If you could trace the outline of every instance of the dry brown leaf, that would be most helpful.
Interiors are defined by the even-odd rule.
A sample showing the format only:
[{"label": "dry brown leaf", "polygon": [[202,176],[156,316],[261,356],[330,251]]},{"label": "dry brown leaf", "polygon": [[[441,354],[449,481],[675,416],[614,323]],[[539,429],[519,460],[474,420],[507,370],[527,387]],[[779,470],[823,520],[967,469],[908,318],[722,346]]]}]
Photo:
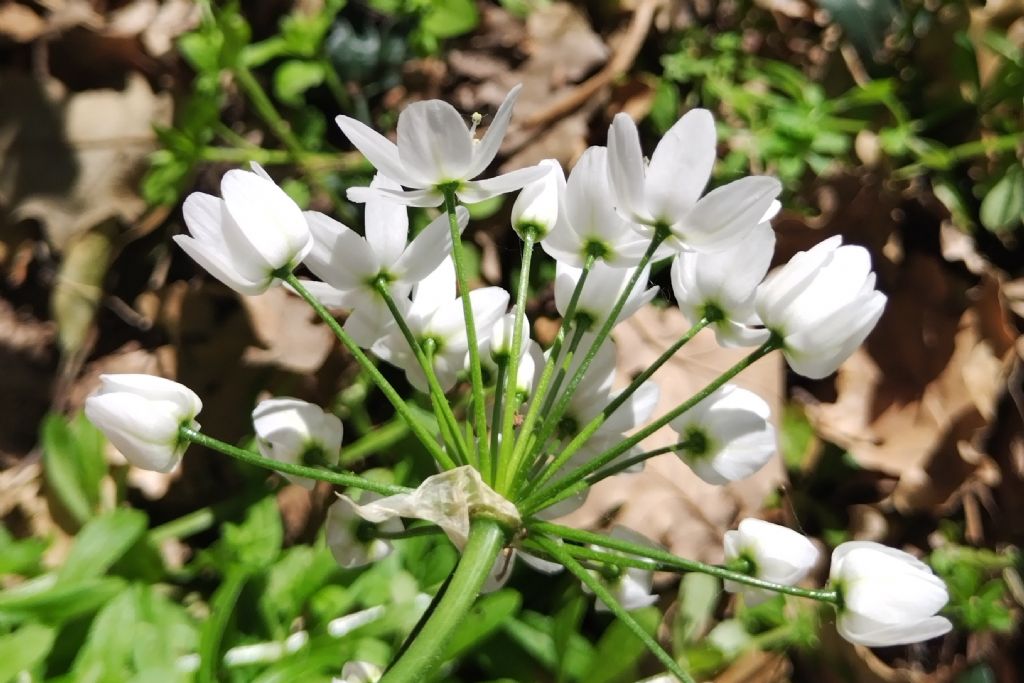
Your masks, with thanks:
[{"label": "dry brown leaf", "polygon": [[[584,527],[598,527],[606,515],[616,511],[615,522],[635,530],[664,545],[677,555],[714,562],[722,560],[722,535],[742,517],[756,514],[767,496],[785,480],[781,459],[776,457],[761,471],[749,479],[723,487],[713,486],[702,481],[674,455],[668,454],[651,459],[642,473],[613,477],[596,485],[582,508],[567,517],[567,524]],[[661,415],[685,400],[747,354],[749,350],[720,348],[712,332],[706,331],[697,336],[653,377],[662,391],[656,415]],[[646,307],[616,328],[615,335],[618,351],[618,381],[624,385],[629,378],[646,367],[690,327],[677,309]],[[738,375],[736,383],[758,393],[770,403],[774,415],[779,415],[782,375],[779,356],[772,355]],[[675,443],[677,435],[666,427],[643,442],[645,448],[652,449]]]},{"label": "dry brown leaf", "polygon": [[891,296],[888,311],[866,350],[862,349],[840,368],[837,383],[838,398],[834,403],[809,405],[807,413],[819,434],[847,449],[861,466],[887,474],[899,480],[891,500],[901,510],[915,510],[944,503],[960,486],[979,477],[993,483],[993,467],[986,457],[966,450],[994,417],[996,403],[1005,388],[1005,375],[1014,342],[999,305],[998,282],[988,275],[967,294],[970,306],[957,313],[956,304],[966,299],[951,287],[948,274],[929,268],[923,256],[913,256],[904,265],[905,278]]},{"label": "dry brown leaf", "polygon": [[13,105],[0,120],[0,155],[6,160],[0,173],[0,199],[8,204],[13,220],[39,219],[51,244],[61,251],[73,237],[113,217],[130,224],[146,209],[136,187],[148,155],[156,146],[153,124],[169,124],[171,101],[169,93],[155,94],[142,76],[131,74],[124,90],[95,90],[67,94],[54,80],[48,83],[45,90],[24,78],[5,83],[5,102]]},{"label": "dry brown leaf", "polygon": [[272,364],[297,373],[312,373],[322,366],[333,344],[333,335],[325,326],[314,320],[315,315],[304,301],[290,294],[282,287],[275,287],[260,295],[242,297],[243,304],[248,312],[256,337],[263,344],[263,348],[250,347],[245,353],[244,361],[255,364]]},{"label": "dry brown leaf", "polygon": [[45,33],[47,29],[47,22],[28,7],[16,2],[5,2],[0,7],[0,36],[16,43],[25,43],[30,42]]}]

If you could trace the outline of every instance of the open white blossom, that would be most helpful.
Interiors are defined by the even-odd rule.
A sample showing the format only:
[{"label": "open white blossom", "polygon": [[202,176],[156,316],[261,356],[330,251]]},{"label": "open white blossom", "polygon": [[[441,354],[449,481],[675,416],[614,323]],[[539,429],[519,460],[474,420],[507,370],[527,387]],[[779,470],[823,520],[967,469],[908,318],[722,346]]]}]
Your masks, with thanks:
[{"label": "open white blossom", "polygon": [[841,603],[838,609],[837,628],[841,636],[852,643],[874,647],[883,647],[920,642],[943,635],[952,629],[951,621],[935,614],[949,601],[947,586],[925,564],[904,551],[867,541],[854,541],[841,544],[833,551],[829,582],[839,593]]},{"label": "open white blossom", "polygon": [[100,376],[101,387],[85,401],[85,415],[124,456],[133,465],[143,469],[169,473],[178,464],[189,442],[180,438],[179,427],[184,426],[198,430],[199,426],[194,417],[202,410],[202,402],[196,394],[181,384],[164,378],[142,374],[105,374]]},{"label": "open white blossom", "polygon": [[384,194],[403,204],[423,207],[440,205],[443,201],[442,186],[453,186],[460,201],[473,203],[516,190],[547,173],[547,168],[537,166],[525,168],[484,180],[475,180],[492,162],[504,137],[521,86],[517,86],[509,92],[481,140],[474,139],[476,124],[469,128],[454,106],[439,100],[430,100],[411,104],[400,113],[397,126],[397,145],[358,120],[347,116],[338,116],[336,122],[349,139],[379,172],[410,190],[351,188],[348,193],[349,200],[364,202],[375,192]]},{"label": "open white blossom", "polygon": [[[343,434],[343,424],[336,415],[323,411],[320,407],[299,399],[287,397],[262,400],[251,413],[259,449],[265,457],[292,464],[313,464],[321,466],[333,466],[338,462]],[[283,474],[287,479],[307,489],[312,489],[316,483],[309,478]]]},{"label": "open white blossom", "polygon": [[582,269],[589,255],[612,266],[623,267],[637,264],[647,248],[649,241],[637,233],[630,224],[616,212],[608,177],[607,148],[592,146],[584,152],[571,171],[564,189],[563,201],[555,226],[543,239],[541,246],[550,256],[561,263]]},{"label": "open white blossom", "polygon": [[[583,329],[595,332],[604,324],[636,269],[632,268],[616,268],[599,262],[594,264],[584,284],[577,303],[575,325],[584,325]],[[583,273],[582,269],[559,262],[556,267],[555,292],[555,303],[560,315],[565,315],[575,289]],[[649,264],[643,268],[616,319],[616,325],[631,316],[654,298],[658,291],[658,287],[647,288],[650,270]]]},{"label": "open white blossom", "polygon": [[[795,585],[804,578],[817,562],[819,555],[818,550],[808,538],[791,529],[754,518],[746,518],[739,523],[737,530],[726,531],[724,538],[725,558],[727,562],[743,559],[750,565],[749,575],[781,585]],[[753,606],[778,594],[768,590],[755,588],[727,580],[724,585],[728,592],[742,592],[748,606]]]},{"label": "open white blossom", "polygon": [[752,176],[739,179],[701,196],[708,182],[716,156],[716,136],[713,118],[706,109],[693,109],[678,120],[659,142],[649,162],[645,162],[636,125],[627,113],[616,114],[609,131],[608,146],[609,177],[618,212],[649,240],[661,226],[671,232],[665,244],[676,251],[687,250],[714,251],[742,241],[771,206],[781,190],[781,184],[774,177]]},{"label": "open white blossom", "polygon": [[[458,374],[466,368],[468,352],[468,341],[462,299],[456,297],[456,280],[453,262],[448,257],[433,272],[417,284],[405,314],[408,327],[421,344],[429,339],[436,345],[432,357],[434,370],[441,386],[446,391],[455,385]],[[372,349],[377,356],[403,369],[410,382],[423,392],[428,390],[427,378],[401,330],[393,328]],[[483,344],[487,339],[493,326],[504,313],[508,303],[509,293],[498,287],[486,287],[468,293],[478,331],[478,343]]]},{"label": "open white blossom", "polygon": [[312,238],[301,211],[292,199],[272,181],[263,169],[253,163],[253,171],[231,170],[224,175],[221,182],[221,198],[198,192],[191,193],[184,202],[183,213],[190,235],[176,235],[173,240],[209,273],[229,287],[243,294],[251,295],[263,292],[273,283],[276,273],[294,268],[312,248]]},{"label": "open white blossom", "polygon": [[786,264],[770,273],[758,289],[755,300],[755,309],[766,328],[784,340],[783,352],[791,368],[799,374],[812,379],[820,379],[834,372],[863,342],[881,317],[887,298],[875,289],[876,275],[871,270],[870,254],[863,247],[843,245],[841,236],[835,236],[818,244],[806,252],[799,252]]},{"label": "open white blossom", "polygon": [[[378,282],[386,283],[390,294],[396,300],[405,299],[413,286],[435,270],[451,252],[452,242],[447,215],[438,216],[408,244],[409,222],[406,207],[380,195],[372,195],[367,199],[365,215],[365,238],[343,224],[321,213],[310,211],[305,213],[315,244],[304,260],[305,265],[326,283],[327,289],[312,282],[305,285],[326,305],[352,309],[344,328],[361,347],[369,348],[394,326],[394,318],[377,290]],[[371,184],[371,188],[399,188],[396,184],[378,173]],[[468,224],[468,213],[464,207],[457,207],[457,216],[461,230]]]},{"label": "open white blossom", "polygon": [[756,394],[734,385],[726,384],[686,412],[671,421],[670,425],[686,444],[676,454],[702,479],[710,484],[721,485],[746,478],[761,469],[770,459],[776,450],[775,431],[770,421],[770,410],[768,404]]},{"label": "open white blossom", "polygon": [[770,333],[761,326],[754,310],[755,294],[770,265],[775,245],[775,235],[769,223],[762,222],[742,241],[725,249],[712,252],[684,252],[678,255],[672,263],[671,276],[673,291],[680,309],[692,325],[705,316],[712,321],[711,326],[719,343],[724,346],[753,346],[761,344],[768,339]]}]

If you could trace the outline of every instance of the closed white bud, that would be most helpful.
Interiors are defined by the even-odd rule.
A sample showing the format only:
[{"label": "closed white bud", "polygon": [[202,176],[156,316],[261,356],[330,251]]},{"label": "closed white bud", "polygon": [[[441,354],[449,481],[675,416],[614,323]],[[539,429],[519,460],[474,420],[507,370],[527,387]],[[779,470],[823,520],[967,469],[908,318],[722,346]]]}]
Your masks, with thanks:
[{"label": "closed white bud", "polygon": [[174,241],[212,275],[229,287],[243,294],[257,294],[266,290],[274,280],[274,273],[296,266],[312,248],[313,241],[302,212],[292,199],[272,181],[262,169],[254,164],[254,171],[233,170],[226,173],[221,182],[222,199],[203,193],[192,193],[184,200],[183,213],[190,235],[176,235]]},{"label": "closed white bud", "polygon": [[203,407],[198,396],[185,386],[167,379],[143,374],[115,374],[100,376],[101,386],[85,403],[85,413],[88,419],[103,432],[110,442],[122,453],[129,463],[139,468],[161,472],[169,472],[177,465],[188,444],[179,434],[180,427],[200,428],[194,418]]},{"label": "closed white bud", "polygon": [[875,289],[875,275],[871,270],[870,254],[863,247],[842,245],[841,237],[837,236],[820,243],[808,251],[797,253],[788,263],[772,272],[759,287],[755,300],[755,309],[765,327],[782,339],[784,354],[791,368],[799,374],[814,379],[822,378],[832,373],[860,346],[881,317],[887,298]]},{"label": "closed white bud", "polygon": [[[303,465],[331,466],[337,463],[343,435],[343,425],[339,418],[315,405],[295,398],[285,397],[265,400],[258,404],[252,414],[259,450],[265,457],[281,462]],[[289,480],[308,489],[312,489],[315,483],[312,479],[284,474]]]},{"label": "closed white bud", "polygon": [[559,217],[559,209],[565,193],[565,178],[560,164],[551,158],[541,162],[539,166],[547,169],[547,173],[541,178],[526,185],[517,197],[513,205],[511,216],[512,226],[521,237],[525,237],[525,232],[532,229],[535,240],[542,240],[555,225]]},{"label": "closed white bud", "polygon": [[947,587],[926,565],[908,553],[875,542],[855,541],[841,544],[833,551],[830,581],[839,594],[837,629],[841,636],[852,643],[873,647],[892,646],[920,642],[945,634],[953,628],[949,619],[935,615],[947,604],[949,597]]},{"label": "closed white bud", "polygon": [[676,453],[700,478],[709,483],[719,485],[746,478],[761,469],[770,459],[776,448],[774,428],[770,422],[770,410],[768,404],[753,392],[727,384],[699,403],[693,408],[670,422],[671,427],[678,432],[683,445]]},{"label": "closed white bud", "polygon": [[[517,311],[514,305],[511,312],[501,317],[492,327],[487,346],[490,358],[496,362],[501,359],[508,359],[511,353],[513,342],[515,319]],[[521,344],[521,352],[525,354],[530,338],[530,326],[529,321],[524,314],[522,321]]]},{"label": "closed white bud", "polygon": [[342,677],[333,679],[332,683],[377,683],[383,675],[383,671],[377,666],[371,663],[363,661],[353,661],[345,664],[342,670]]},{"label": "closed white bud", "polygon": [[[726,531],[724,538],[725,557],[727,562],[742,560],[747,561],[749,575],[781,585],[795,585],[807,575],[817,562],[819,554],[817,549],[808,538],[789,528],[753,518],[741,520],[737,530]],[[732,592],[742,592],[748,605],[755,605],[775,595],[772,591],[754,588],[730,581],[725,581],[725,590]]]}]

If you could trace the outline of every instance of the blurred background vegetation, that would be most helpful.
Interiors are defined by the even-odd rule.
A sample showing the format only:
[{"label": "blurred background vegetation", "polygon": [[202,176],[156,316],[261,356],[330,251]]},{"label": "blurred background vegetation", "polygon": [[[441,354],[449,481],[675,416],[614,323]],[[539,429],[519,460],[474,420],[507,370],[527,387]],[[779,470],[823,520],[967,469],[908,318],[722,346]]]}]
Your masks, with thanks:
[{"label": "blurred background vegetation", "polygon": [[[0,5],[0,533],[0,681],[329,681],[349,658],[388,662],[454,564],[455,550],[429,537],[403,541],[394,555],[366,570],[340,570],[317,533],[332,492],[320,486],[311,493],[195,448],[171,476],[130,470],[77,412],[101,372],[147,372],[176,378],[203,396],[203,428],[226,440],[251,443],[250,410],[260,395],[289,393],[330,406],[346,421],[345,466],[401,483],[427,474],[428,460],[330,336],[282,289],[243,300],[202,273],[169,240],[183,229],[179,203],[190,190],[214,192],[222,172],[257,160],[300,202],[358,227],[361,212],[343,200],[346,187],[368,183],[372,170],[332,124],[341,112],[388,131],[407,102],[436,97],[487,116],[516,82],[525,85],[499,164],[503,170],[554,157],[568,167],[588,144],[603,144],[611,117],[624,110],[641,122],[648,149],[683,111],[701,105],[715,112],[721,146],[714,184],[752,172],[776,174],[786,186],[776,261],[836,233],[871,250],[890,308],[866,347],[829,380],[810,382],[771,366],[763,382],[780,408],[781,460],[775,472],[752,488],[712,493],[667,477],[593,494],[585,524],[627,523],[676,551],[717,561],[721,532],[752,513],[803,530],[827,549],[850,538],[878,540],[921,553],[950,585],[954,634],[923,645],[871,651],[838,640],[828,612],[792,599],[745,610],[707,576],[660,577],[661,602],[637,615],[698,676],[723,683],[824,682],[1014,683],[1022,679],[1020,546],[1024,537],[1024,345],[1020,335],[1024,309],[1024,3],[861,0],[596,0],[578,3],[519,0],[266,0],[214,4],[187,0],[9,0]],[[448,648],[445,680],[625,682],[658,672],[638,641],[585,598],[570,577],[544,577],[517,570],[507,588],[484,598]],[[472,206],[475,281],[508,284],[518,267],[517,241],[507,226],[509,199]],[[530,314],[542,339],[557,316],[542,267]],[[647,342],[679,321],[663,308],[625,332]],[[721,361],[710,352],[669,380],[681,383]]]}]

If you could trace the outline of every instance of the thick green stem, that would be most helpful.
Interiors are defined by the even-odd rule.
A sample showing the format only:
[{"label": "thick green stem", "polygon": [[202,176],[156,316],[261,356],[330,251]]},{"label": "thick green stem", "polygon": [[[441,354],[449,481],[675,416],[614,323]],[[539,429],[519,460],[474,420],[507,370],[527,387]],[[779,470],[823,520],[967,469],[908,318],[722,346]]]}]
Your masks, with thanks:
[{"label": "thick green stem", "polygon": [[774,583],[721,567],[679,557],[666,551],[595,533],[533,519],[526,522],[527,529],[532,533],[547,534],[580,544],[594,545],[654,561],[657,565],[655,569],[670,571],[698,572],[758,588],[833,604],[837,604],[837,593],[832,590],[815,590]]},{"label": "thick green stem", "polygon": [[781,341],[774,336],[761,346],[722,374],[686,401],[607,451],[599,455],[546,488],[542,489],[518,503],[519,509],[526,514],[532,514],[543,507],[560,493],[603,467],[702,401],[732,378],[764,356],[780,347]]},{"label": "thick green stem", "polygon": [[439,445],[434,437],[426,430],[408,405],[359,346],[344,330],[322,303],[312,295],[295,275],[289,272],[280,274],[280,278],[285,282],[301,297],[309,304],[345,347],[389,401],[430,455],[445,469],[452,469],[456,466],[447,452]]},{"label": "thick green stem", "polygon": [[264,457],[260,454],[243,449],[203,434],[183,425],[179,430],[181,438],[230,456],[245,463],[282,473],[326,482],[340,486],[353,487],[378,493],[385,496],[408,492],[410,488],[376,482],[351,473],[336,472],[324,469],[277,461]]},{"label": "thick green stem", "polygon": [[445,209],[448,216],[452,242],[452,257],[455,268],[458,287],[463,304],[463,310],[466,326],[472,390],[472,404],[475,426],[475,447],[478,453],[483,449],[488,449],[486,411],[481,363],[479,355],[478,338],[468,286],[465,261],[460,228],[457,216],[457,200],[454,188],[444,187],[443,192]]},{"label": "thick green stem", "polygon": [[586,425],[579,432],[562,450],[557,457],[542,473],[536,484],[538,486],[544,483],[560,469],[598,430],[614,412],[684,346],[709,324],[708,319],[702,319],[667,349],[648,367],[633,379],[629,386],[621,392],[596,416]]},{"label": "thick green stem", "polygon": [[443,661],[450,636],[471,608],[499,553],[506,541],[505,532],[497,522],[486,518],[478,518],[473,521],[468,541],[450,582],[433,611],[415,638],[384,675],[380,683],[417,683],[431,679],[431,675]]},{"label": "thick green stem", "polygon": [[[502,440],[500,448],[497,488],[498,493],[508,493],[510,483],[515,473],[510,467],[515,440],[513,431],[515,414],[519,406],[517,386],[518,382],[518,373],[523,342],[522,326],[524,319],[530,272],[536,234],[534,230],[530,229],[525,232],[524,247],[516,296],[515,313],[512,337],[512,343],[508,369],[505,379],[502,420],[500,430]],[[499,384],[496,388],[496,393],[504,389]],[[492,425],[492,429],[498,429],[499,425]]]},{"label": "thick green stem", "polygon": [[685,683],[695,683],[694,679],[686,672],[679,665],[623,606],[611,593],[604,584],[582,565],[557,542],[541,536],[536,538],[536,542],[591,590],[609,609],[649,650],[672,674]]}]

